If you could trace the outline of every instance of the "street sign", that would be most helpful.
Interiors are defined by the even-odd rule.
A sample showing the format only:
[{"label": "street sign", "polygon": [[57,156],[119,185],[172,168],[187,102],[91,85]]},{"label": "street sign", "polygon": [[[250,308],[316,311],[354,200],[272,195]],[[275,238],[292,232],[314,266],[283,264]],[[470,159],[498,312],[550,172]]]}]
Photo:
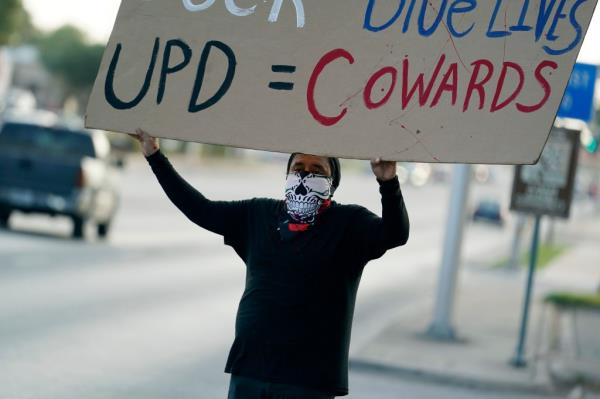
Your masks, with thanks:
[{"label": "street sign", "polygon": [[549,140],[538,163],[534,165],[517,166],[515,176],[511,201],[511,210],[539,215],[547,215],[565,218],[569,217],[570,208],[575,179],[580,142],[580,131],[571,129],[554,127],[551,132]]},{"label": "street sign", "polygon": [[527,213],[535,214],[535,220],[529,260],[528,273],[518,340],[515,353],[510,363],[516,367],[524,367],[527,363],[525,356],[525,347],[533,286],[539,248],[539,240],[541,221],[543,215],[568,218],[570,209],[575,179],[580,143],[580,130],[553,127],[546,145],[537,164],[533,165],[520,165],[516,167],[511,202],[511,210]]},{"label": "street sign", "polygon": [[557,115],[558,117],[578,119],[589,123],[594,117],[594,106],[595,86],[597,78],[597,66],[588,64],[576,63],[572,73],[565,93]]},{"label": "street sign", "polygon": [[171,1],[123,0],[88,106],[86,126],[131,133],[140,127],[159,137],[281,152],[299,152],[348,158],[408,161],[503,164],[531,164],[538,159],[546,141],[598,0],[541,1],[409,0],[175,0]]}]

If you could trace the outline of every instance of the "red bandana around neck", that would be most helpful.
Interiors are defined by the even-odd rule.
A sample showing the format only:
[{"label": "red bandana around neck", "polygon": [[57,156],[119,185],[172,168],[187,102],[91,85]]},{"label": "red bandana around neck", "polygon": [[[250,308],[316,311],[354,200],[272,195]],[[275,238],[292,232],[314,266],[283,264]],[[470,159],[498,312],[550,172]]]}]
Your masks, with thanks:
[{"label": "red bandana around neck", "polygon": [[[290,232],[303,232],[308,230],[312,224],[308,223],[289,222],[287,227]],[[318,211],[318,215],[322,214],[322,213],[330,207],[332,202],[329,198],[328,200],[324,200],[321,206]],[[317,217],[316,221],[319,218]]]}]

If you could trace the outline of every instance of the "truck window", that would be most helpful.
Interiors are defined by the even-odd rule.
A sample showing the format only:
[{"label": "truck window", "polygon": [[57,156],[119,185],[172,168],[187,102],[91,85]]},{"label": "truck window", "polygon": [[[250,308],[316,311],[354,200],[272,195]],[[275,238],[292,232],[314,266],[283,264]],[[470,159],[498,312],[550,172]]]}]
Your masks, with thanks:
[{"label": "truck window", "polygon": [[0,150],[5,151],[11,151],[25,153],[40,153],[50,156],[61,157],[65,156],[74,157],[80,157],[84,156],[95,157],[95,153],[92,139],[88,134],[62,129],[50,128],[32,124],[10,123],[10,122],[5,124],[0,132]]}]

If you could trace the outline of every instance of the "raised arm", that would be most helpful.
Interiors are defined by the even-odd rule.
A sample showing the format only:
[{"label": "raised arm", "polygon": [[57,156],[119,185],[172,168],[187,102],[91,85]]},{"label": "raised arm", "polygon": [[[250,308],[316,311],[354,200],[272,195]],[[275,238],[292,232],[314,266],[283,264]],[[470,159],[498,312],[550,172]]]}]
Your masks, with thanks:
[{"label": "raised arm", "polygon": [[371,162],[372,170],[380,185],[380,193],[382,197],[382,217],[380,231],[381,239],[385,249],[390,249],[407,243],[409,236],[409,220],[404,201],[397,176],[396,162],[384,161],[378,159]]},{"label": "raised arm", "polygon": [[160,150],[157,140],[144,131],[138,130],[135,136],[140,143],[144,154],[159,182],[168,197],[179,210],[189,219],[196,224],[212,232],[228,237],[236,236],[245,223],[247,215],[247,201],[212,201],[208,199],[188,183],[178,174],[169,161]]},{"label": "raised arm", "polygon": [[352,243],[359,252],[357,255],[369,260],[380,257],[389,249],[404,245],[408,241],[410,228],[408,215],[396,173],[396,162],[372,161],[372,168],[379,184],[379,190],[381,195],[382,211],[382,218],[364,208],[360,209],[350,230]]}]

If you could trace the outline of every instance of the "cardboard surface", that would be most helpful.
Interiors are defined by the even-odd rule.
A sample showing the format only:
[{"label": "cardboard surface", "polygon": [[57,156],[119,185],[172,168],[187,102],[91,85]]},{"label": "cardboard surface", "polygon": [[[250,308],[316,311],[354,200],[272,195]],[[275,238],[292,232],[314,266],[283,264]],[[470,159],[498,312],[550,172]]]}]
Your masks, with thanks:
[{"label": "cardboard surface", "polygon": [[155,136],[283,152],[298,152],[364,159],[379,157],[387,160],[515,164],[536,162],[545,144],[597,0],[264,0],[123,0],[88,107],[87,126],[128,133],[140,126]]}]

